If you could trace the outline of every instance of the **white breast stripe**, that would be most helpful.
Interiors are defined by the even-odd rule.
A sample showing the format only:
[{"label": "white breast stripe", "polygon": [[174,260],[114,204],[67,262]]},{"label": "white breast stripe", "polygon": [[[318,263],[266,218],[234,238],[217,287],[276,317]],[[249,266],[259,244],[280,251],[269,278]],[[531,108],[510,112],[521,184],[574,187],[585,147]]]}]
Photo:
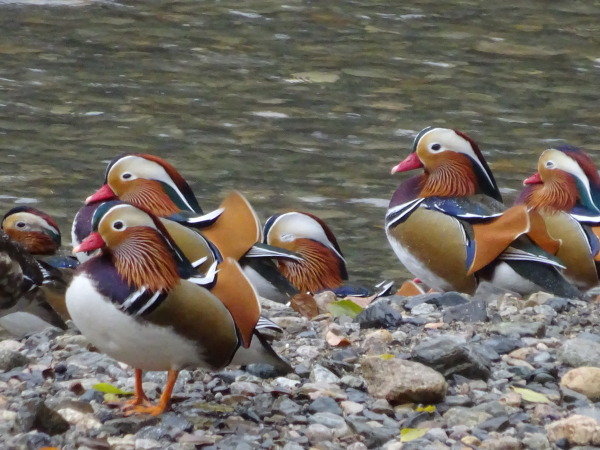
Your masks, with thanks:
[{"label": "white breast stripe", "polygon": [[[423,198],[419,198],[395,207],[389,210],[386,216],[386,229],[388,229],[394,225],[406,216],[415,210],[425,199]],[[399,214],[396,216],[394,215]]]},{"label": "white breast stripe", "polygon": [[215,220],[222,214],[224,210],[222,207],[211,212],[201,216],[192,217],[186,220],[187,223],[193,223],[191,224],[206,222],[210,222]]},{"label": "white breast stripe", "polygon": [[218,274],[217,265],[218,264],[215,260],[204,276],[195,276],[188,278],[188,281],[201,286],[208,285],[214,282],[216,278],[217,272]]},{"label": "white breast stripe", "polygon": [[196,268],[198,267],[205,262],[208,258],[209,257],[202,257],[196,261],[191,263],[192,267]]},{"label": "white breast stripe", "polygon": [[139,316],[143,315],[145,311],[149,308],[159,299],[161,295],[161,291],[159,289],[150,299],[146,301],[144,305],[134,314],[138,316]]},{"label": "white breast stripe", "polygon": [[575,219],[576,220],[585,223],[590,223],[599,224],[600,222],[600,216],[589,216],[573,214],[569,215]]},{"label": "white breast stripe", "polygon": [[120,306],[120,310],[126,311],[145,293],[146,289],[147,288],[143,287],[133,293],[129,296],[127,298]]}]

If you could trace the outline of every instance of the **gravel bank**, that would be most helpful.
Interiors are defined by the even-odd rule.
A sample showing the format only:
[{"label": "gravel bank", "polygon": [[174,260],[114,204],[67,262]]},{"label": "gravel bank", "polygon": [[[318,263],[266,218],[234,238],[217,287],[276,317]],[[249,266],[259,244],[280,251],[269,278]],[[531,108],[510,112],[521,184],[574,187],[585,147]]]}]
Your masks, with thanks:
[{"label": "gravel bank", "polygon": [[[355,318],[321,314],[310,320],[282,305],[270,303],[263,309],[286,333],[274,341],[274,348],[291,362],[297,373],[278,376],[265,367],[229,368],[215,374],[200,370],[182,373],[176,386],[172,411],[159,417],[123,417],[113,404],[120,396],[93,389],[97,383],[107,383],[128,392],[133,389],[133,370],[97,352],[75,331],[50,329],[22,340],[5,339],[0,344],[0,449],[36,449],[45,446],[67,449],[302,449],[311,447],[321,449],[499,449],[598,448],[600,442],[600,363],[600,321],[597,303],[557,298],[541,293],[522,299],[484,286],[473,298],[450,292],[409,298],[395,296],[380,298]],[[146,373],[144,387],[150,398],[157,398],[165,380],[165,373]]]}]

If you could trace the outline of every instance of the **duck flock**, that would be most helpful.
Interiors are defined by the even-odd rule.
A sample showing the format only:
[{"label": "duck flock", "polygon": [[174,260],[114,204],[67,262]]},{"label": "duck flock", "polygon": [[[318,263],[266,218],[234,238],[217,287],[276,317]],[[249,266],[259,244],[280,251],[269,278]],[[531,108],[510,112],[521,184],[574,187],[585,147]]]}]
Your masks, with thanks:
[{"label": "duck flock", "polygon": [[[107,167],[103,186],[86,200],[74,219],[72,229],[73,256],[61,252],[61,234],[55,221],[41,210],[24,206],[13,208],[3,217],[0,247],[0,326],[18,338],[51,326],[65,328],[69,319],[97,349],[135,369],[135,396],[121,405],[124,414],[160,414],[167,409],[180,370],[200,367],[215,370],[231,365],[266,363],[282,374],[294,369],[270,347],[266,330],[282,331],[261,312],[261,298],[287,304],[297,294],[341,289],[348,276],[343,254],[330,228],[314,214],[294,211],[273,215],[262,225],[247,199],[236,190],[228,195],[217,210],[205,214],[186,180],[166,161],[150,154],[118,155]],[[546,150],[540,155],[537,172],[524,181],[525,187],[513,206],[504,206],[497,183],[477,144],[464,133],[451,129],[428,127],[417,134],[411,153],[392,169],[392,173],[421,169],[419,174],[402,182],[393,194],[385,219],[385,231],[392,249],[416,279],[404,282],[396,294],[417,295],[432,290],[473,294],[482,281],[524,295],[542,290],[566,298],[581,298],[599,283],[600,234],[600,176],[591,158],[582,149],[566,145]],[[143,371],[168,371],[166,386],[157,404],[151,404],[141,388]]]}]

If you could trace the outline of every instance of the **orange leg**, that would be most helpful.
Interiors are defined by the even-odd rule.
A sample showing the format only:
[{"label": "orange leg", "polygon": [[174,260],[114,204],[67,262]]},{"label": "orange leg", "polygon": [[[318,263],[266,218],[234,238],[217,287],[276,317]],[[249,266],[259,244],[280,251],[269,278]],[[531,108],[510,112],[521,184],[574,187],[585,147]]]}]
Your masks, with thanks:
[{"label": "orange leg", "polygon": [[142,383],[142,369],[134,369],[134,395],[132,399],[122,403],[121,407],[124,411],[140,405],[149,405],[149,401],[145,394],[143,390]]},{"label": "orange leg", "polygon": [[130,415],[137,413],[144,414],[148,414],[156,416],[164,412],[168,408],[174,386],[178,377],[179,371],[175,370],[169,370],[168,373],[166,385],[157,405],[155,407],[148,404],[140,404],[136,406],[132,406],[125,414]]}]

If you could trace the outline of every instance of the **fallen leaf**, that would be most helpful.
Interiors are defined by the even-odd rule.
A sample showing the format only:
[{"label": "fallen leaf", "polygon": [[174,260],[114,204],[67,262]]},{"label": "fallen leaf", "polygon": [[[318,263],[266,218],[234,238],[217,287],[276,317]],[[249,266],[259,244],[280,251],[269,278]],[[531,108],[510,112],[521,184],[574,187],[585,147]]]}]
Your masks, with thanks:
[{"label": "fallen leaf", "polygon": [[515,386],[511,386],[512,389],[521,396],[522,399],[529,402],[540,403],[552,403],[545,395],[529,389],[516,387]]},{"label": "fallen leaf", "polygon": [[365,308],[370,304],[377,298],[377,295],[373,295],[369,296],[348,296],[342,300],[346,300],[351,301],[359,306],[364,309]]},{"label": "fallen leaf", "polygon": [[329,304],[327,306],[329,310],[333,315],[337,317],[345,315],[350,317],[355,318],[364,308],[358,305],[350,300],[341,300]]},{"label": "fallen leaf", "polygon": [[396,293],[396,295],[405,296],[414,296],[426,294],[422,286],[422,284],[418,284],[413,281],[415,280],[407,280],[401,286]]},{"label": "fallen leaf", "polygon": [[428,405],[426,406],[418,406],[415,410],[418,412],[425,412],[432,413],[436,411],[436,407],[433,405]]},{"label": "fallen leaf", "polygon": [[306,318],[311,319],[319,314],[318,306],[313,296],[309,294],[297,294],[292,298],[290,302],[290,306],[296,311]]},{"label": "fallen leaf", "polygon": [[345,347],[351,345],[350,341],[344,336],[339,335],[335,333],[332,331],[328,331],[326,334],[326,340],[331,346],[340,347]]},{"label": "fallen leaf", "polygon": [[437,322],[435,323],[428,323],[424,325],[424,328],[429,329],[437,329],[445,325],[445,323],[443,322]]},{"label": "fallen leaf", "polygon": [[385,360],[390,360],[395,358],[395,355],[391,354],[378,354],[380,355],[375,355],[372,357],[376,357]]},{"label": "fallen leaf", "polygon": [[424,428],[403,428],[400,432],[401,442],[409,442],[413,440],[417,439],[423,436],[427,433],[428,429]]},{"label": "fallen leaf", "polygon": [[125,391],[115,386],[108,383],[97,383],[92,386],[92,390],[93,389],[106,394],[122,395],[127,396],[135,394],[131,391]]},{"label": "fallen leaf", "polygon": [[103,396],[104,402],[108,404],[118,404],[121,402],[121,398],[117,394],[109,393],[105,393]]}]

